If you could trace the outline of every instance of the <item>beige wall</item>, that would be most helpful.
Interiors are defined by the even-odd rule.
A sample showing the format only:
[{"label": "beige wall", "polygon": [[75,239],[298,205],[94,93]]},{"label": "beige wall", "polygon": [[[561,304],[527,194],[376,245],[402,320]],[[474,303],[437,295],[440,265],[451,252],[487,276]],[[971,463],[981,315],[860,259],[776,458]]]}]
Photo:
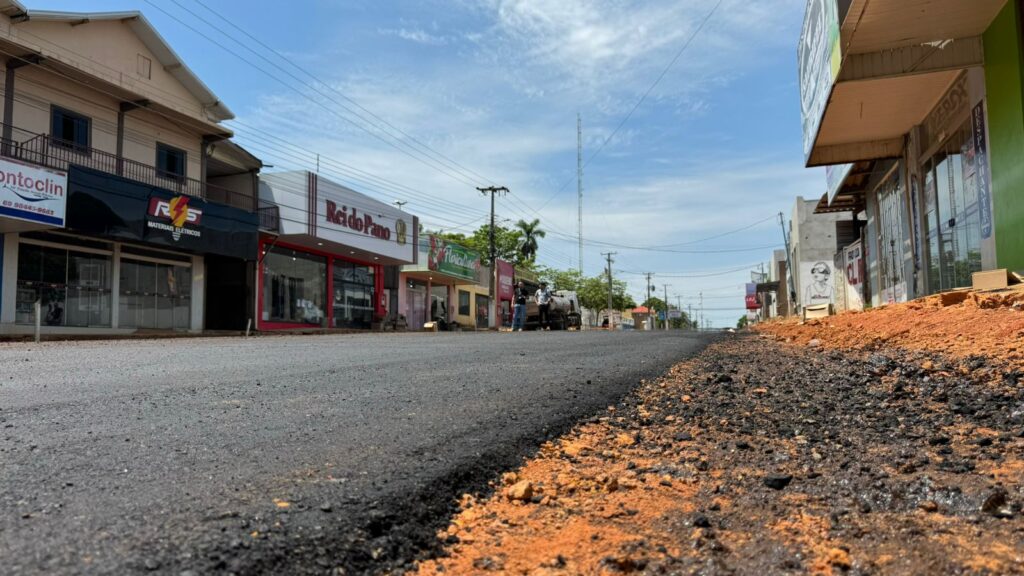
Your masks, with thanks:
[{"label": "beige wall", "polygon": [[148,165],[154,165],[156,160],[156,145],[160,143],[186,151],[187,156],[187,177],[201,180],[201,135],[184,131],[165,117],[143,109],[139,109],[125,114],[125,134],[124,157]]},{"label": "beige wall", "polygon": [[[0,27],[0,35],[89,74],[126,89],[197,119],[208,121],[201,104],[172,76],[163,67],[125,21],[95,21],[74,26],[64,23],[31,20],[11,26],[7,17],[0,17],[4,22]],[[147,79],[138,74],[138,58],[140,54],[152,61],[151,78]]]}]

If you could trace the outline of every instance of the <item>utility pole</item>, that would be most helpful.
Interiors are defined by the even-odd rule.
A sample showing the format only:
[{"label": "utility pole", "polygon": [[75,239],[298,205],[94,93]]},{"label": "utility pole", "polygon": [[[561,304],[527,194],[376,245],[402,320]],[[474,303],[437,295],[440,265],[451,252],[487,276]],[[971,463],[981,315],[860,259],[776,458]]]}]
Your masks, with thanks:
[{"label": "utility pole", "polygon": [[646,287],[647,297],[645,302],[648,312],[647,311],[648,317],[651,321],[651,330],[654,327],[653,320],[650,313],[651,311],[650,305],[652,285],[651,283],[651,279],[654,274],[652,273],[646,273]]},{"label": "utility pole", "polygon": [[699,294],[699,310],[701,331],[703,331],[704,327],[703,301],[702,291]]},{"label": "utility pole", "polygon": [[612,311],[613,301],[613,287],[612,264],[613,263],[612,256],[618,254],[616,252],[602,253],[602,255],[606,257],[607,261],[608,293],[607,309],[609,330],[614,330],[614,323]]},{"label": "utility pole", "polygon": [[504,187],[499,187],[491,186],[489,187],[477,187],[478,191],[485,195],[490,195],[490,216],[489,239],[489,251],[491,267],[491,273],[489,294],[495,315],[491,315],[496,318],[497,308],[497,274],[496,257],[495,234],[495,196],[498,194],[505,194],[509,192],[508,188]]},{"label": "utility pole", "polygon": [[787,316],[795,310],[794,306],[796,298],[796,294],[793,281],[794,273],[791,260],[789,239],[789,234],[787,233],[783,213],[779,212],[779,219],[782,230],[784,241],[784,246],[786,251],[787,273],[787,281],[789,292]]},{"label": "utility pole", "polygon": [[677,301],[677,309],[682,315],[681,297],[680,295],[676,295]]},{"label": "utility pole", "polygon": [[695,325],[692,309],[692,304],[688,305],[688,320],[690,324],[691,328]]},{"label": "utility pole", "polygon": [[579,272],[582,277],[583,271],[583,260],[584,256],[583,239],[583,170],[582,139],[582,125],[581,116],[578,112],[577,117],[578,139],[577,177],[578,183],[578,232],[579,254]]},{"label": "utility pole", "polygon": [[672,285],[666,284],[663,285],[664,291],[665,310],[664,329],[667,332],[669,328],[669,308],[667,288]]}]

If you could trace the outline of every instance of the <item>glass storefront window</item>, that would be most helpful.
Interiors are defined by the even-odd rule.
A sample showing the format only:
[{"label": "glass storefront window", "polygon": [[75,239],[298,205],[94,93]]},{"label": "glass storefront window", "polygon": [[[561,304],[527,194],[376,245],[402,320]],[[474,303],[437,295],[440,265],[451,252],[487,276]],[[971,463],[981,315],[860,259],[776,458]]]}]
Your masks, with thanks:
[{"label": "glass storefront window", "polygon": [[129,328],[172,330],[188,330],[191,326],[191,293],[192,271],[189,266],[121,258],[120,279],[119,326]]},{"label": "glass storefront window", "polygon": [[485,329],[489,327],[489,304],[490,298],[486,295],[481,295],[477,294],[475,298],[476,310],[476,322],[477,328]]},{"label": "glass storefront window", "polygon": [[301,324],[326,327],[326,272],[327,266],[325,258],[281,247],[268,247],[263,263],[263,304],[262,317],[264,321]]},{"label": "glass storefront window", "polygon": [[334,260],[333,267],[333,326],[339,328],[370,328],[373,320],[374,308],[374,267],[361,265],[341,260]]},{"label": "glass storefront window", "polygon": [[34,302],[41,299],[42,324],[50,326],[107,327],[111,326],[111,256],[85,253],[56,247],[34,245],[22,242],[19,247],[15,322],[21,324],[35,324]]},{"label": "glass storefront window", "polygon": [[458,292],[458,314],[461,316],[470,316],[471,312],[471,295],[468,291],[460,290]]},{"label": "glass storefront window", "polygon": [[946,142],[925,165],[926,236],[928,244],[929,291],[933,293],[971,285],[971,274],[981,270],[981,229],[978,202],[978,175],[970,123],[967,122]]},{"label": "glass storefront window", "polygon": [[449,290],[447,286],[435,286],[431,286],[431,300],[430,317],[431,321],[443,320],[445,322],[449,322]]},{"label": "glass storefront window", "polygon": [[420,330],[427,321],[426,312],[427,287],[426,283],[418,280],[410,279],[407,285],[407,304],[406,316],[409,328],[415,330]]}]

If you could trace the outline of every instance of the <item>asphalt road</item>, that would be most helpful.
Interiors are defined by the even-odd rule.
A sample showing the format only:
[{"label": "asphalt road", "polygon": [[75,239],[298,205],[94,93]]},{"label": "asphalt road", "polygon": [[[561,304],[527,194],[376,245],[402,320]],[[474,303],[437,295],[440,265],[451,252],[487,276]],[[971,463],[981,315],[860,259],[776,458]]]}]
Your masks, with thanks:
[{"label": "asphalt road", "polygon": [[412,334],[121,341],[0,345],[0,572],[7,574],[241,573],[368,573],[399,567],[436,548],[435,530],[445,524],[455,498],[464,491],[482,488],[495,473],[514,464],[544,440],[617,401],[641,378],[652,377],[703,348],[708,339],[691,333],[590,333]]}]

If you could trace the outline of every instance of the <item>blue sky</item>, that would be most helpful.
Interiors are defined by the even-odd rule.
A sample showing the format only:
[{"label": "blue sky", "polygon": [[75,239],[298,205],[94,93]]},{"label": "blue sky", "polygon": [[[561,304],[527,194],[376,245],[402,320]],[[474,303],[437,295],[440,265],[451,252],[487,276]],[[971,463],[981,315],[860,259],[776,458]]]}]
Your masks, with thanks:
[{"label": "blue sky", "polygon": [[[193,70],[235,111],[237,140],[276,169],[314,168],[319,153],[322,174],[384,201],[401,200],[432,229],[472,229],[482,223],[489,204],[473,187],[492,183],[509,187],[513,194],[498,201],[499,219],[541,218],[549,237],[541,243],[540,263],[562,268],[576,267],[576,113],[583,115],[585,159],[609,137],[714,7],[710,0],[505,0],[327,1],[202,0],[214,13],[195,0],[43,0],[26,2],[29,8],[77,11],[142,10]],[[796,195],[815,198],[824,192],[823,172],[803,169],[795,52],[805,0],[726,0],[655,89],[584,171],[584,271],[591,276],[604,270],[601,252],[618,251],[614,268],[641,301],[645,283],[639,272],[655,272],[654,284],[697,308],[697,293],[704,292],[706,315],[716,326],[733,325],[743,311],[743,285],[755,263],[767,261],[783,234],[773,218],[742,232],[702,242],[694,242],[761,221],[783,211],[788,221]],[[218,18],[223,16],[288,59],[282,60]],[[632,249],[667,245],[701,254]]]}]

